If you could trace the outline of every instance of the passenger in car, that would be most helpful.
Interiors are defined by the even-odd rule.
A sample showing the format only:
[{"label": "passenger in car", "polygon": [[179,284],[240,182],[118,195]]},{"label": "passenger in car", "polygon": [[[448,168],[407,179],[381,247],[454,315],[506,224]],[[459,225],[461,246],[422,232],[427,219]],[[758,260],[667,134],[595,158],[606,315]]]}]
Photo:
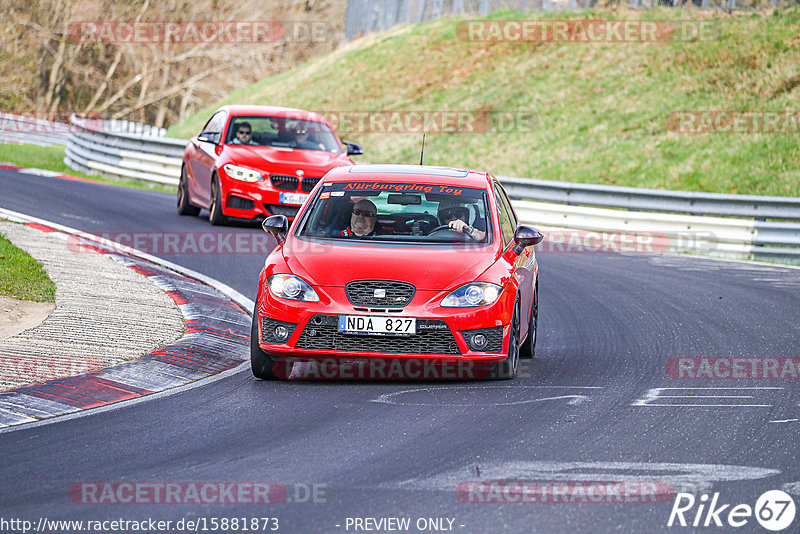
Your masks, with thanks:
[{"label": "passenger in car", "polygon": [[310,134],[305,127],[300,127],[294,132],[295,137],[291,147],[295,148],[315,150],[324,150],[324,146],[310,139]]},{"label": "passenger in car", "polygon": [[369,200],[363,199],[354,204],[350,218],[350,225],[340,232],[340,237],[360,237],[373,236],[377,234],[377,209],[374,203]]}]

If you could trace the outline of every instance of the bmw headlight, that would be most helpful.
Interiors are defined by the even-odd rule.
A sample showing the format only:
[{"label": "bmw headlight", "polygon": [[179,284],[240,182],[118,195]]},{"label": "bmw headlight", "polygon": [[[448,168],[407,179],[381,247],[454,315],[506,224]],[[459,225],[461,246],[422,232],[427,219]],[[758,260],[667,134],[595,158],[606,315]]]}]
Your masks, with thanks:
[{"label": "bmw headlight", "polygon": [[448,307],[460,307],[483,306],[494,303],[502,292],[502,287],[494,284],[477,282],[462,286],[448,294],[441,302],[441,306]]},{"label": "bmw headlight", "polygon": [[309,302],[318,302],[319,298],[313,288],[306,282],[297,276],[286,274],[279,274],[268,277],[268,283],[270,291],[276,297]]},{"label": "bmw headlight", "polygon": [[226,174],[231,178],[247,182],[255,182],[263,180],[262,174],[258,171],[249,168],[231,164],[225,164],[223,168]]}]

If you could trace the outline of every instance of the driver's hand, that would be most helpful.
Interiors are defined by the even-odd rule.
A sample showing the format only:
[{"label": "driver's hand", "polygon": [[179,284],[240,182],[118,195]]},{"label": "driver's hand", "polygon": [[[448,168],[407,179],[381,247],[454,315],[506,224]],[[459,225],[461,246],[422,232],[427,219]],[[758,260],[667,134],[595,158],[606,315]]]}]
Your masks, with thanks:
[{"label": "driver's hand", "polygon": [[465,222],[460,219],[456,219],[449,222],[448,226],[453,230],[460,232],[471,234],[473,229]]}]

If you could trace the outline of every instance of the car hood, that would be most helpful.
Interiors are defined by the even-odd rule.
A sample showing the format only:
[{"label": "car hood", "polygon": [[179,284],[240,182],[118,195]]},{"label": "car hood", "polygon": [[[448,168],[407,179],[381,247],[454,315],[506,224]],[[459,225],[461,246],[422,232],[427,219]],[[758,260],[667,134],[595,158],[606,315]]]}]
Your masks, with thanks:
[{"label": "car hood", "polygon": [[291,238],[283,244],[282,253],[291,272],[300,276],[314,285],[327,286],[343,286],[354,280],[396,280],[410,283],[420,290],[445,290],[472,281],[487,269],[498,259],[492,246],[461,248],[456,246],[443,248],[379,246],[318,243]]},{"label": "car hood", "polygon": [[[293,149],[283,150],[271,147],[255,147],[239,145],[229,148],[231,161],[258,169],[263,169],[269,172],[288,172],[294,175],[296,166],[309,171],[313,169],[318,170],[320,177],[333,167],[353,164],[343,153],[336,154],[324,151]],[[288,169],[283,169],[283,166],[288,166]]]}]

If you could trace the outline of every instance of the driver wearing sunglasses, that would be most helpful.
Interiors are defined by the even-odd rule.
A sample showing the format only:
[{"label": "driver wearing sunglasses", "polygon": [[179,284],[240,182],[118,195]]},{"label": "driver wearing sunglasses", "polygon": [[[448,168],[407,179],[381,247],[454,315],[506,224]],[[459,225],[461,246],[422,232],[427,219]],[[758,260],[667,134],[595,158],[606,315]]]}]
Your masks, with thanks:
[{"label": "driver wearing sunglasses", "polygon": [[231,144],[238,144],[253,145],[257,144],[252,140],[252,128],[249,122],[241,122],[236,126],[235,137],[231,142]]},{"label": "driver wearing sunglasses", "polygon": [[355,204],[351,212],[350,223],[349,227],[340,232],[340,237],[359,237],[372,236],[376,235],[377,208],[374,203],[366,199],[362,199]]}]

